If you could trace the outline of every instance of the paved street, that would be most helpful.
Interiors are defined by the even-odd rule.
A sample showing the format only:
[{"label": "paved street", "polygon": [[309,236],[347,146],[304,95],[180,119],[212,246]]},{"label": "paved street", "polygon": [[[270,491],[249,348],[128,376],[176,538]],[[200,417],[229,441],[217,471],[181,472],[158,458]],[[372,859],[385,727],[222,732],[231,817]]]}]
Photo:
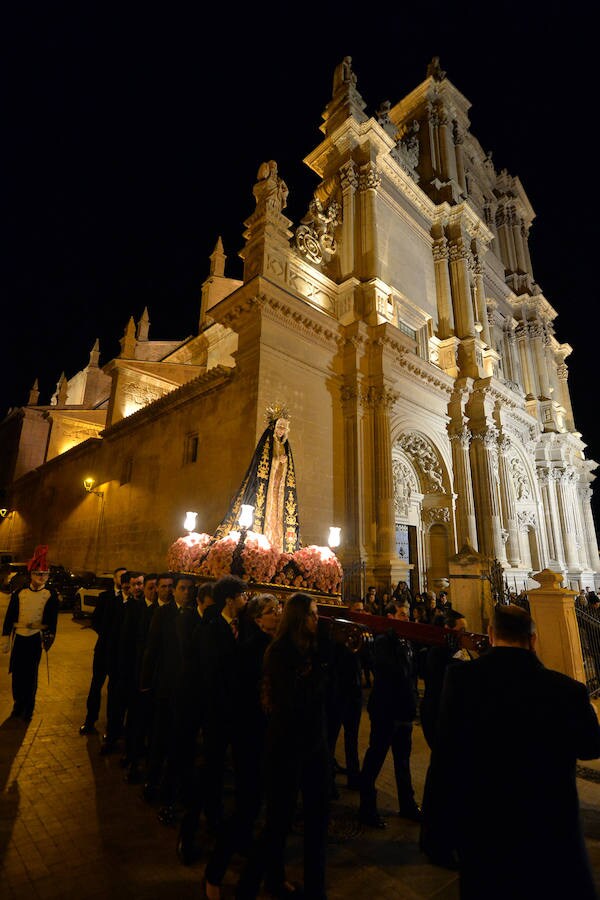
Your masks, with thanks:
[{"label": "paved street", "polygon": [[[80,900],[202,898],[201,882],[207,854],[190,868],[180,865],[175,853],[176,827],[165,827],[157,821],[156,810],[142,801],[139,787],[125,784],[117,756],[99,756],[100,736],[81,737],[77,731],[84,718],[95,634],[65,612],[60,615],[56,641],[49,655],[50,681],[48,685],[45,657],[41,662],[37,707],[30,725],[8,718],[12,706],[7,656],[0,656],[0,898],[20,900],[76,897]],[[348,791],[339,776],[340,799],[334,803],[328,854],[328,899],[357,898],[407,900],[458,900],[456,874],[427,864],[417,848],[418,827],[393,815],[396,807],[390,758],[379,781],[382,814],[388,815],[388,828],[382,832],[356,826],[357,795]],[[588,843],[600,887],[600,783],[600,765],[592,764],[578,781]],[[418,800],[421,796],[429,755],[419,726],[415,727],[413,774]],[[294,833],[289,840],[290,876],[301,880],[301,838]],[[230,898],[240,861],[236,858],[227,877],[224,897]],[[363,752],[367,737],[368,719],[363,715],[361,741]],[[4,618],[7,596],[0,593],[0,618]],[[104,704],[99,724],[104,724]]]}]

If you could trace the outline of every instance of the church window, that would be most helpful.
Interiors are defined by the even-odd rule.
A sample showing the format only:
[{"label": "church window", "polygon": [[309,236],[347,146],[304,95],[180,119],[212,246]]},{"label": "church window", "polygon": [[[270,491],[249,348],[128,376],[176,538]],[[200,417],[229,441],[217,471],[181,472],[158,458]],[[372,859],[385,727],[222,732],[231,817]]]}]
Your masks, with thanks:
[{"label": "church window", "polygon": [[184,451],[184,465],[195,463],[198,458],[198,453],[199,439],[197,433],[191,433],[186,435]]}]

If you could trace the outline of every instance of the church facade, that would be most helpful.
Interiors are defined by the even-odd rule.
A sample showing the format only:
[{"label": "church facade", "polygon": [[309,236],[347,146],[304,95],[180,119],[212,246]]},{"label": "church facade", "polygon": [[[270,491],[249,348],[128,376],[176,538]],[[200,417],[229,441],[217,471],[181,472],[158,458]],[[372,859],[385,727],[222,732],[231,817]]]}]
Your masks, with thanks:
[{"label": "church facade", "polygon": [[[118,565],[163,570],[169,545],[180,535],[186,510],[198,511],[198,530],[213,533],[238,487],[265,424],[264,410],[276,400],[290,409],[302,543],[323,545],[331,524],[343,528],[339,555],[345,566],[364,565],[368,581],[385,589],[404,578],[416,589],[433,588],[448,576],[450,558],[465,545],[502,564],[508,585],[520,589],[532,573],[548,568],[562,573],[567,586],[591,586],[600,575],[600,559],[590,503],[594,468],[573,420],[566,360],[572,349],[555,336],[556,313],[535,281],[527,242],[534,212],[518,178],[496,169],[469,128],[469,103],[433,59],[424,81],[396,104],[386,103],[369,116],[348,57],[334,70],[332,97],[322,115],[322,141],[304,161],[321,179],[302,221],[296,225],[285,216],[288,189],[274,160],[261,165],[253,190],[255,207],[245,223],[242,279],[228,278],[223,244],[218,239],[202,291],[197,334],[178,341],[149,340],[149,313],[126,327],[119,356],[100,369],[98,344],[91,350],[89,365],[70,380],[63,376],[49,405],[41,405],[35,387],[25,408],[11,410],[1,426],[0,483],[8,492],[10,511],[0,525],[0,543],[25,557],[38,542],[50,544],[49,559],[73,567],[108,571]],[[91,492],[81,487],[86,476],[95,480]]]}]

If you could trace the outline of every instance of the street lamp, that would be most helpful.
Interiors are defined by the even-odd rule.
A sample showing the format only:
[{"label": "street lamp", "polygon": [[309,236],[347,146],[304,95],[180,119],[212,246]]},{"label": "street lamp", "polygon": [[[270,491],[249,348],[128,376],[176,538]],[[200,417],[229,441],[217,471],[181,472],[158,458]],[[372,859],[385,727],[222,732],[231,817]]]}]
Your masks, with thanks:
[{"label": "street lamp", "polygon": [[103,492],[95,490],[94,491],[95,479],[91,477],[86,477],[83,482],[84,487],[86,492],[94,494],[99,497],[103,497]]}]

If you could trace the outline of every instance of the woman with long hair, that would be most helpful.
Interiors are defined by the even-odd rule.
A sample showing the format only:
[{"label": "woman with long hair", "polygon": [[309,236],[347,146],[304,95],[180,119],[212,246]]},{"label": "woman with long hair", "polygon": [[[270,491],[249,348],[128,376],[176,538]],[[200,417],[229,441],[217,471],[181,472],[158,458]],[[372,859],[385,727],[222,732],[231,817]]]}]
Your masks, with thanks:
[{"label": "woman with long hair", "polygon": [[276,636],[266,650],[263,664],[262,701],[267,718],[264,754],[264,770],[266,801],[265,829],[239,881],[236,896],[242,900],[257,897],[263,875],[266,892],[276,898],[300,896],[300,890],[285,879],[285,854],[287,836],[292,826],[299,793],[302,797],[304,845],[304,894],[312,900],[326,900],[325,883],[325,865],[330,777],[325,713],[328,666],[322,652],[323,645],[318,635],[318,614],[316,601],[307,594],[295,593],[286,603]]}]

